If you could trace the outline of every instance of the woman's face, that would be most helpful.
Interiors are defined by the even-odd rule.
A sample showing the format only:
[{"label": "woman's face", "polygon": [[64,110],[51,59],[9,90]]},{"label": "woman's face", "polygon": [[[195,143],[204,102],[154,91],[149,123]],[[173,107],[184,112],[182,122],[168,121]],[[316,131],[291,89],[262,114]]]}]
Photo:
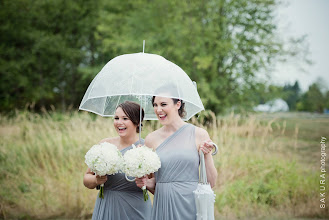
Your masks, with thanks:
[{"label": "woman's face", "polygon": [[134,135],[136,134],[136,130],[137,126],[133,124],[133,123],[124,112],[121,107],[118,107],[116,110],[114,118],[114,126],[117,132],[120,137],[125,137],[129,136]]},{"label": "woman's face", "polygon": [[169,98],[156,96],[154,100],[153,106],[155,114],[156,114],[161,124],[166,125],[166,124],[170,124],[172,121],[177,119],[178,116],[179,118],[178,110],[180,107],[180,101],[178,101],[175,105],[172,98]]}]

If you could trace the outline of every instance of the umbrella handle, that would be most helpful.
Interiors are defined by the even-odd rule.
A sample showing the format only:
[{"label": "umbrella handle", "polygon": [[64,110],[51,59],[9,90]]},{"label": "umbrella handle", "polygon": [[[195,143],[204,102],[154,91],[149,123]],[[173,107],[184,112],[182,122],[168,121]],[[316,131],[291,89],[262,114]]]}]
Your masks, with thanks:
[{"label": "umbrella handle", "polygon": [[215,148],[215,150],[212,154],[213,156],[217,154],[218,150],[218,146],[214,143],[213,142],[211,143]]},{"label": "umbrella handle", "polygon": [[200,164],[200,168],[199,183],[207,184],[208,181],[207,180],[206,168],[205,165],[204,154],[202,150],[199,150]]},{"label": "umbrella handle", "polygon": [[130,182],[134,182],[136,179],[137,178],[129,179],[127,175],[125,173],[125,176],[126,180]]}]

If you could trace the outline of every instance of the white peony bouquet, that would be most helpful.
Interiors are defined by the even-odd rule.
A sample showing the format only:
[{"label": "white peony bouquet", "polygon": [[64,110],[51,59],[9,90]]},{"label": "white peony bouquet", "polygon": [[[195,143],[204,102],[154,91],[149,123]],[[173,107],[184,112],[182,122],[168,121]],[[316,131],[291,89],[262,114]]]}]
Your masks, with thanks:
[{"label": "white peony bouquet", "polygon": [[[123,157],[125,162],[125,165],[123,170],[126,175],[126,176],[130,176],[137,177],[139,178],[152,173],[156,172],[161,166],[161,164],[159,156],[150,148],[145,146],[146,145],[139,147],[135,147],[133,144],[133,149],[128,150],[124,155]],[[144,200],[145,202],[148,198],[148,194],[147,193],[146,186],[143,186],[143,190]]]},{"label": "white peony bouquet", "polygon": [[[107,142],[92,146],[85,156],[85,162],[92,172],[99,176],[110,175],[117,173],[124,168],[124,162],[123,157],[121,153],[116,146]],[[99,198],[104,198],[104,184],[102,184],[100,188]]]}]

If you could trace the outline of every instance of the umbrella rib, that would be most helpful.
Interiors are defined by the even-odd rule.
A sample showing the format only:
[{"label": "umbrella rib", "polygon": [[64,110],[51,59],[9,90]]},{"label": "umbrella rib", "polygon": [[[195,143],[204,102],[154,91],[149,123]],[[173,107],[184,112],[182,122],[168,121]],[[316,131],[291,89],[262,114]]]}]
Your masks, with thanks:
[{"label": "umbrella rib", "polygon": [[[93,92],[93,89],[96,83],[97,78],[101,75],[99,74],[97,74],[95,78],[94,78],[92,82],[93,82],[95,83],[92,85],[92,87],[89,94],[88,93],[87,101],[91,92],[92,90]],[[100,71],[101,72],[103,69]],[[103,68],[104,68],[104,67],[103,66]],[[95,81],[96,82],[94,82],[94,81]]]},{"label": "umbrella rib", "polygon": [[116,106],[117,107],[119,102],[121,98],[121,94],[119,97],[116,105],[115,108],[116,110]]},{"label": "umbrella rib", "polygon": [[133,71],[131,78],[131,85],[129,93],[130,95],[132,92],[133,82],[134,74],[135,76],[135,71]]},{"label": "umbrella rib", "polygon": [[105,99],[103,107],[103,116],[105,114],[105,110],[106,106],[105,108],[107,101],[108,97],[109,96],[105,97]]},{"label": "umbrella rib", "polygon": [[178,85],[177,78],[175,78],[177,90],[179,98],[180,99],[181,99],[181,95],[179,90],[178,87],[179,89]]}]

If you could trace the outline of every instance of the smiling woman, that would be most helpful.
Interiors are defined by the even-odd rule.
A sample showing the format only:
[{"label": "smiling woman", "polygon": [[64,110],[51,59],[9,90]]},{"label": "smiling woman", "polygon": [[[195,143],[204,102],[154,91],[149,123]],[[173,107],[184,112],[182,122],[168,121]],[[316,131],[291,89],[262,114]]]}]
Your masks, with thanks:
[{"label": "smiling woman", "polygon": [[[157,97],[157,102],[155,102],[155,97],[153,97],[152,102],[154,110],[157,116],[160,121],[163,121],[168,118],[166,117],[168,116],[166,112],[171,111],[178,111],[178,113],[181,118],[184,117],[185,113],[184,105],[183,101],[182,101],[178,99],[162,97]],[[176,107],[177,105],[177,109],[169,108],[172,101]]]},{"label": "smiling woman", "polygon": [[[179,106],[178,113],[181,118],[183,118],[186,114],[185,107],[184,109],[185,103],[183,101],[178,99],[172,98],[172,99],[175,105],[176,104],[179,102],[180,108]],[[169,105],[168,104],[166,101],[167,99],[162,102],[160,100],[160,104],[158,107],[158,104],[154,102],[155,100],[155,95],[152,99],[152,102],[154,109],[155,112],[158,112],[158,110],[164,108]],[[163,120],[166,115],[159,115],[158,119],[161,120]],[[163,98],[165,97],[159,97],[159,99]],[[159,108],[160,106],[162,108]]]},{"label": "smiling woman", "polygon": [[193,191],[196,190],[199,179],[199,150],[203,151],[205,156],[205,164],[207,172],[207,178],[213,187],[217,178],[217,171],[215,167],[211,153],[213,146],[207,131],[203,129],[187,123],[183,121],[184,113],[184,105],[182,100],[173,98],[171,93],[167,90],[152,98],[152,102],[155,113],[163,127],[151,133],[146,137],[145,144],[156,151],[160,158],[161,162],[161,168],[156,172],[152,178],[146,177],[140,178],[136,178],[136,182],[139,187],[143,187],[146,181],[146,188],[154,193],[154,200],[151,219],[182,219],[196,219],[196,208]]},{"label": "smiling woman", "polygon": [[[131,219],[131,216],[134,216],[134,219],[149,219],[151,212],[151,204],[150,200],[144,202],[143,191],[134,183],[126,181],[124,172],[113,175],[103,176],[97,176],[88,168],[84,176],[84,184],[88,189],[93,189],[99,185],[104,183],[104,199],[97,198],[93,214],[92,219]],[[119,136],[104,139],[100,142],[107,142],[116,145],[123,155],[131,148],[134,143],[136,145],[140,143],[138,134],[139,130],[140,116],[140,106],[136,103],[127,101],[118,105],[118,106],[115,112],[114,121],[114,126]],[[144,112],[142,109],[142,114],[141,121],[143,120]],[[142,145],[145,140],[141,140]]]},{"label": "smiling woman", "polygon": [[[120,132],[122,132],[126,130],[130,127],[125,125],[130,125],[131,122],[135,127],[136,125],[136,132],[139,133],[140,115],[140,105],[134,102],[129,101],[125,101],[127,102],[122,103],[117,107],[114,118],[114,125],[120,136]],[[144,111],[142,108],[142,114],[141,121],[143,121],[144,115]],[[141,122],[141,126],[143,126],[142,124]]]}]

